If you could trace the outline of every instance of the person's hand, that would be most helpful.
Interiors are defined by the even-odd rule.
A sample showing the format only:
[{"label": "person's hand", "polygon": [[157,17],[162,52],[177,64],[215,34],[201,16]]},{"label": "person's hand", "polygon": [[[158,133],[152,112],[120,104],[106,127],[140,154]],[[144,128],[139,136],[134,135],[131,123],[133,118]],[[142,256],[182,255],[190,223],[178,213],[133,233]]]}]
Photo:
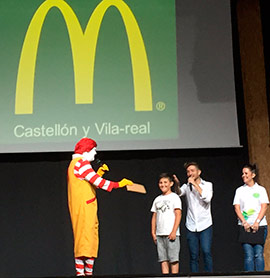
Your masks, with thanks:
[{"label": "person's hand", "polygon": [[251,229],[251,225],[246,222],[245,223],[244,221],[243,226],[246,232],[250,232],[251,231],[250,227]]},{"label": "person's hand", "polygon": [[105,172],[109,171],[109,169],[107,165],[105,164],[104,164],[100,167],[99,168],[97,172],[97,173],[101,178],[103,176]]},{"label": "person's hand", "polygon": [[174,174],[173,177],[174,180],[177,185],[180,185],[180,182],[177,176]]},{"label": "person's hand", "polygon": [[157,244],[157,238],[155,234],[152,234],[152,237],[155,244]]},{"label": "person's hand", "polygon": [[254,233],[258,231],[259,227],[259,223],[255,222],[251,227],[253,232],[254,232]]},{"label": "person's hand", "polygon": [[171,232],[168,237],[169,240],[174,241],[176,238],[176,233],[175,232]]},{"label": "person's hand", "polygon": [[119,182],[119,186],[120,188],[128,185],[133,185],[133,182],[132,181],[125,178],[124,178]]},{"label": "person's hand", "polygon": [[191,175],[189,178],[188,176],[188,181],[187,182],[191,184],[196,185],[196,183],[193,177]]}]

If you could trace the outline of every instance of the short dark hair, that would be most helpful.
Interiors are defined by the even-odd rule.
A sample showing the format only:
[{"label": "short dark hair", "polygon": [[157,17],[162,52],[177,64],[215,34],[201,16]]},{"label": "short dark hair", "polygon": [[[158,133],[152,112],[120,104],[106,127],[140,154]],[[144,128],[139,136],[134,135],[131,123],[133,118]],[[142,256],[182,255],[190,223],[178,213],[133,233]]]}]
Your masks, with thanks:
[{"label": "short dark hair", "polygon": [[257,164],[246,164],[242,167],[245,168],[249,169],[252,173],[254,173],[256,176],[258,172],[258,169],[256,165]]},{"label": "short dark hair", "polygon": [[159,176],[159,180],[158,178],[159,182],[162,178],[166,178],[171,182],[173,182],[172,191],[179,195],[180,195],[179,185],[176,183],[174,178],[172,174],[166,173],[161,173]]},{"label": "short dark hair", "polygon": [[160,180],[160,179],[165,178],[169,179],[171,182],[174,182],[173,176],[168,173],[161,173],[159,176],[159,182]]},{"label": "short dark hair", "polygon": [[189,162],[185,162],[184,165],[185,170],[186,169],[190,166],[194,166],[198,169],[201,170],[201,169],[198,163],[193,161]]}]

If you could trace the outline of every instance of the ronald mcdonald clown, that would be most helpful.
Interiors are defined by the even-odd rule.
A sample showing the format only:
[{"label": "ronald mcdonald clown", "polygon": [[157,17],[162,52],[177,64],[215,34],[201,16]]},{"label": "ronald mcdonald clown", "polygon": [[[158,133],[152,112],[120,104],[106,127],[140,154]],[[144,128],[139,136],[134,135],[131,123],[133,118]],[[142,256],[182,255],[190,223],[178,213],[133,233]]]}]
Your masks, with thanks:
[{"label": "ronald mcdonald clown", "polygon": [[123,179],[119,182],[113,182],[102,178],[104,173],[109,170],[107,165],[103,164],[96,173],[90,164],[95,158],[97,145],[95,141],[89,138],[82,138],[76,145],[68,170],[68,202],[72,225],[74,238],[74,252],[76,272],[76,276],[85,276],[92,275],[93,269],[94,259],[97,258],[99,238],[98,235],[98,227],[96,189],[99,188],[110,192],[113,188],[120,188],[134,183],[127,179]]}]

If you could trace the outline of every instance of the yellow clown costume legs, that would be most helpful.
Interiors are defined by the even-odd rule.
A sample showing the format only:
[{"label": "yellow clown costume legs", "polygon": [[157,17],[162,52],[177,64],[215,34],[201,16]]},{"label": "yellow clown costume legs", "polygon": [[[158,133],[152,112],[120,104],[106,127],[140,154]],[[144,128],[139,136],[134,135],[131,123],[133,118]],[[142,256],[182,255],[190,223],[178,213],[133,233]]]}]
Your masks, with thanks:
[{"label": "yellow clown costume legs", "polygon": [[96,258],[98,253],[99,239],[98,231],[99,225],[97,214],[97,199],[93,202],[85,205],[85,209],[82,207],[83,212],[80,212],[80,217],[77,216],[73,221],[74,247],[74,256],[79,257],[83,256]]}]

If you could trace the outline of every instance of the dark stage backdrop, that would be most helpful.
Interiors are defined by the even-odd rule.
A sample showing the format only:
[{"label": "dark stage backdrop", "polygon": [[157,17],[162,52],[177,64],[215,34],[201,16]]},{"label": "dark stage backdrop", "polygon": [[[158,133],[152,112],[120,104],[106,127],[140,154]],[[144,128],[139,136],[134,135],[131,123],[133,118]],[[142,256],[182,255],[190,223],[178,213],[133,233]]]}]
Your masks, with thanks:
[{"label": "dark stage backdrop", "polygon": [[[241,166],[246,162],[247,158],[243,149],[184,150],[113,152],[102,152],[97,155],[109,165],[111,171],[107,174],[106,178],[119,181],[123,176],[129,178],[136,182],[144,184],[147,190],[146,195],[128,192],[124,189],[118,189],[110,193],[98,191],[100,230],[100,244],[99,257],[96,262],[94,271],[96,275],[139,274],[159,274],[160,270],[156,254],[156,248],[151,239],[150,230],[151,215],[150,210],[153,199],[160,193],[157,184],[158,175],[162,172],[167,171],[177,174],[181,181],[185,182],[185,173],[182,166],[185,161],[196,160],[202,165],[202,178],[212,181],[214,185],[214,195],[212,203],[212,210],[214,221],[213,252],[215,272],[229,272],[242,270],[242,252],[241,247],[237,241],[237,224],[232,205],[235,188],[241,185]],[[71,153],[37,153],[33,154],[0,154],[0,173],[1,177],[0,194],[0,222],[1,226],[0,239],[0,277],[19,277],[70,276],[74,275],[73,254],[73,239],[67,204],[66,179],[66,173]],[[188,254],[183,217],[181,225],[181,237],[180,272],[185,273],[189,272],[188,263]]]}]

